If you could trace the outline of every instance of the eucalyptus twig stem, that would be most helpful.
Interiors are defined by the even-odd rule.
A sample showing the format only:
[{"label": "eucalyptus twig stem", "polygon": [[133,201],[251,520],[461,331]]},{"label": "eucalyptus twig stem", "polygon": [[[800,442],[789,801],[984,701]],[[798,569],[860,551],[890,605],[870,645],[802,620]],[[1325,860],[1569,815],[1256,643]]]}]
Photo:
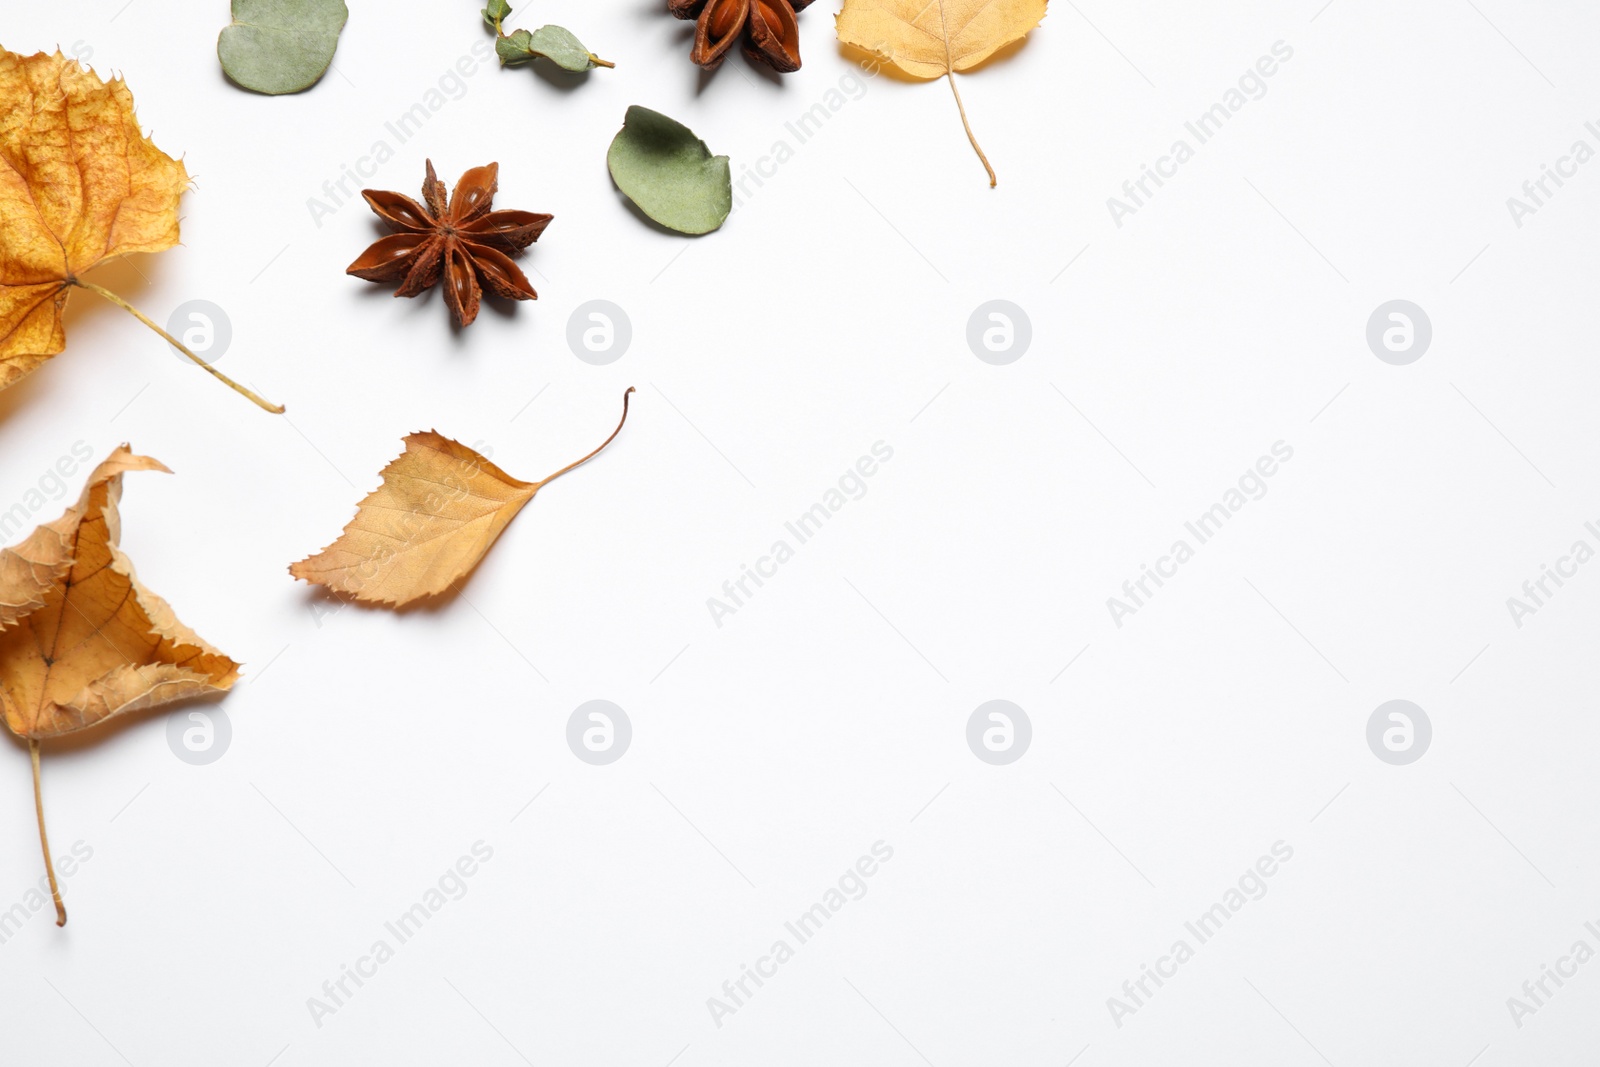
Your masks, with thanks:
[{"label": "eucalyptus twig stem", "polygon": [[41,846],[53,900],[57,915],[57,927],[65,927],[67,920],[66,912],[57,881],[51,857],[46,830],[43,808],[40,775],[40,741],[30,737],[29,744],[32,767],[34,795]]},{"label": "eucalyptus twig stem", "polygon": [[630,395],[636,390],[631,386],[624,392],[624,402],[622,416],[616,428],[609,437],[589,454],[557,471],[536,484],[540,488],[593,458],[606,448],[620,433],[627,419]]},{"label": "eucalyptus twig stem", "polygon": [[232,389],[270,413],[282,414],[285,409],[282,405],[271,403],[246,387],[234,381],[208,364],[186,346],[129,303],[115,293],[90,281],[74,277],[69,283],[94,293],[122,308],[159,335],[202,369]]}]

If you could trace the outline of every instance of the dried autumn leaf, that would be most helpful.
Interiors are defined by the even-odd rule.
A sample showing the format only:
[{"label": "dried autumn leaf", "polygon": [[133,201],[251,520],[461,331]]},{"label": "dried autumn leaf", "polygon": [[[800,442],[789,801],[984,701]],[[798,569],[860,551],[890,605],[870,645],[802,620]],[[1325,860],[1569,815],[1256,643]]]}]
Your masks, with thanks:
[{"label": "dried autumn leaf", "polygon": [[382,484],[359,504],[357,514],[334,543],[315,556],[289,566],[290,575],[367,603],[399,607],[446,592],[476,567],[512,520],[541,488],[602,452],[621,431],[627,417],[630,388],[625,392],[622,418],[608,439],[587,455],[536,483],[515,479],[473,449],[430,430],[405,437],[405,451],[381,472]]},{"label": "dried autumn leaf", "polygon": [[1024,38],[1045,17],[1047,0],[846,0],[835,21],[839,41],[882,59],[912,77],[923,79],[948,77],[968,138],[988,173],[992,187],[997,183],[995,173],[973,134],[953,74],[975,68],[1004,47]]},{"label": "dried autumn leaf", "polygon": [[40,835],[60,925],[65,925],[65,912],[51,867],[39,781],[40,741],[81,731],[118,716],[153,708],[184,698],[230,690],[240,666],[181,623],[167,604],[138,581],[131,563],[119,547],[122,476],[126,471],[168,470],[156,460],[134,455],[123,444],[92,472],[78,501],[54,522],[40,526],[18,546],[0,551],[0,709],[10,730],[30,743]]},{"label": "dried autumn leaf", "polygon": [[87,289],[124,308],[208,372],[269,411],[283,411],[224,376],[116,294],[81,276],[105,261],[135,252],[160,252],[179,241],[178,202],[189,179],[183,164],[158,149],[139,129],[131,93],[119,78],[108,83],[59,52],[25,57],[0,49],[0,191],[0,391],[9,386],[64,349],[63,312],[72,287]]}]

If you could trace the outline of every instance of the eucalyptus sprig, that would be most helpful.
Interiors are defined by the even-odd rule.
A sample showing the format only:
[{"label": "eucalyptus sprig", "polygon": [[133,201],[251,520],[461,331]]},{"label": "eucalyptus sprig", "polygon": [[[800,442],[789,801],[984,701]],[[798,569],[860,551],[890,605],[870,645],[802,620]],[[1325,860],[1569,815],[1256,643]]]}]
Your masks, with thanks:
[{"label": "eucalyptus sprig", "polygon": [[548,25],[532,31],[520,29],[505,33],[502,22],[510,16],[512,9],[507,0],[488,0],[488,6],[481,11],[485,22],[496,34],[496,53],[502,66],[523,64],[539,57],[546,58],[565,71],[580,73],[599,67],[611,68],[616,65],[593,54],[571,32],[560,26]]}]

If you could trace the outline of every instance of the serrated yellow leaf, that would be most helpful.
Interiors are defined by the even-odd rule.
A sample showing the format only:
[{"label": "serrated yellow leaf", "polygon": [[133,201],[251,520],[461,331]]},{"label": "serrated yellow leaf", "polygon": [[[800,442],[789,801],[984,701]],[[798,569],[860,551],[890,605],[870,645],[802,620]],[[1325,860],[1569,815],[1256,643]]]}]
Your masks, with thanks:
[{"label": "serrated yellow leaf", "polygon": [[170,248],[179,241],[178,203],[189,180],[184,164],[157,148],[139,127],[130,90],[119,78],[105,83],[96,73],[59,53],[24,56],[0,48],[0,203],[0,391],[27,375],[65,348],[62,315],[73,287],[95,292],[129,311],[212,375],[268,411],[283,411],[213,368],[114,293],[82,276],[107,260],[137,252],[152,253]]}]

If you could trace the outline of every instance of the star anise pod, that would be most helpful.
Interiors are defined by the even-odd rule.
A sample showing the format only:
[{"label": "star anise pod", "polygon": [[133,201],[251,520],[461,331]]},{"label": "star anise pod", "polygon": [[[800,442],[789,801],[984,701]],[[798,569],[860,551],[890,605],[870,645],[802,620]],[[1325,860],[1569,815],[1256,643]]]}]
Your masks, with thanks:
[{"label": "star anise pod", "polygon": [[707,69],[715,69],[743,30],[742,50],[749,60],[762,62],[783,74],[800,69],[799,40],[796,13],[808,6],[811,0],[668,0],[669,9],[676,18],[697,20],[691,56],[692,62]]},{"label": "star anise pod", "polygon": [[445,277],[445,299],[457,326],[471,325],[478,313],[482,288],[506,299],[531,300],[538,297],[525,275],[509,256],[520,252],[539,237],[553,216],[518,210],[490,210],[497,187],[498,163],[468,169],[448,197],[429,160],[422,189],[424,205],[398,192],[362,190],[369,207],[395,232],[374,242],[348,269],[346,273],[375,282],[403,279],[394,296],[415,297]]}]

